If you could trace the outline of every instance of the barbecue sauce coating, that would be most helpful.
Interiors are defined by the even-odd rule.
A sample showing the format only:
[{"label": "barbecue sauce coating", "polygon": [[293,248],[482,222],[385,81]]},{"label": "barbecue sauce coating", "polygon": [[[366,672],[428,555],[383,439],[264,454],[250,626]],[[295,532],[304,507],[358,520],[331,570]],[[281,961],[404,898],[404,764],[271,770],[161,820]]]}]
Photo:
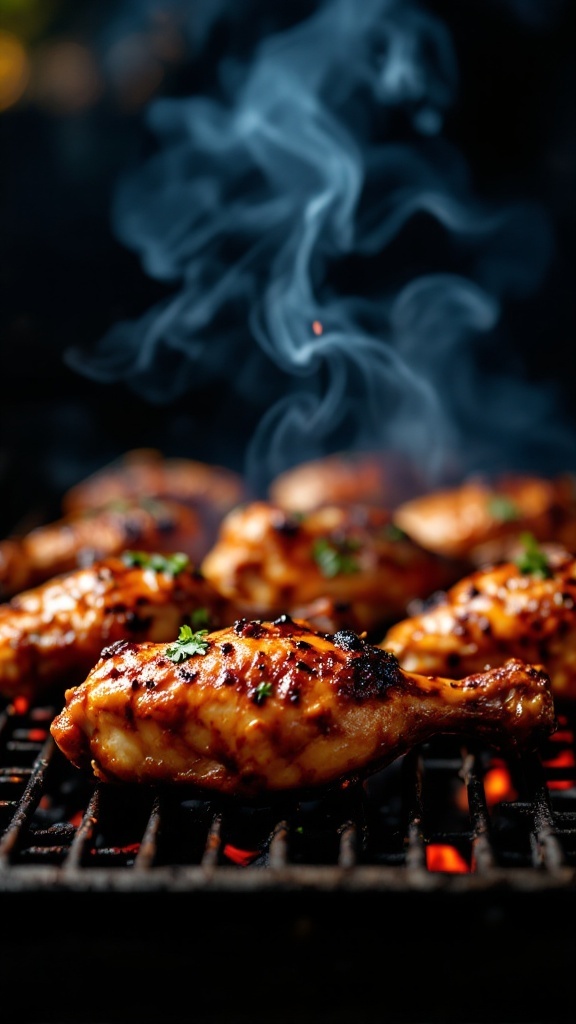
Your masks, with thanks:
[{"label": "barbecue sauce coating", "polygon": [[176,574],[128,564],[122,558],[111,557],[70,573],[64,573],[50,581],[17,595],[10,601],[0,606],[0,693],[9,698],[20,696],[32,699],[42,690],[58,685],[62,694],[65,685],[82,680],[99,658],[103,647],[123,638],[136,640],[167,641],[176,635],[181,624],[189,624],[194,614],[201,611],[206,625],[213,629],[226,621],[222,600],[191,563]]},{"label": "barbecue sauce coating", "polygon": [[320,631],[332,632],[348,627],[360,632],[365,630],[378,639],[386,625],[405,614],[409,602],[455,582],[461,574],[461,567],[424,550],[393,527],[390,514],[386,510],[365,504],[329,505],[298,515],[288,512],[271,502],[255,501],[233,509],[222,521],[216,542],[201,563],[203,573],[220,593],[236,607],[239,616],[272,619],[285,611],[312,624]]},{"label": "barbecue sauce coating", "polygon": [[535,572],[522,572],[515,562],[508,562],[474,571],[456,584],[428,610],[393,624],[379,646],[396,654],[403,669],[426,674],[450,674],[458,678],[500,664],[511,656],[544,666],[550,677],[554,698],[561,700],[576,700],[576,558],[566,550],[549,548],[546,555],[550,576],[543,578]]},{"label": "barbecue sauce coating", "polygon": [[373,771],[439,732],[463,731],[484,737],[499,746],[534,746],[556,727],[548,677],[538,669],[518,661],[462,681],[420,676],[402,671],[395,657],[346,630],[332,636],[317,633],[304,621],[284,615],[273,622],[244,620],[205,636],[206,652],[176,663],[167,655],[171,645],[123,642],[106,650],[83,684],[67,690],[65,707],[52,723],[51,734],[66,757],[79,768],[90,768],[101,781],[189,783],[206,790],[247,797],[332,783]]},{"label": "barbecue sauce coating", "polygon": [[10,538],[0,541],[0,600],[5,601],[20,591],[34,587],[61,573],[70,571],[99,559],[119,554],[127,548],[166,553],[183,551],[196,563],[204,549],[201,523],[195,511],[174,501],[143,499],[117,502],[95,509],[68,515],[56,521],[39,526],[20,537]]}]

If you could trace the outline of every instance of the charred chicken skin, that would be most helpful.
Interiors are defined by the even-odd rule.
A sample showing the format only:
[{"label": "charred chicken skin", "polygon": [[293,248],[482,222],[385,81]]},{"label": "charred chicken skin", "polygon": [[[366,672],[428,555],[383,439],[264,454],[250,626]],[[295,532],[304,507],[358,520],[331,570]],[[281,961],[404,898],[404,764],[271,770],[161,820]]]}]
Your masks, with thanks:
[{"label": "charred chicken skin", "polygon": [[531,748],[556,729],[556,723],[548,677],[540,668],[512,659],[501,667],[457,681],[448,678],[428,677],[402,671],[393,655],[367,643],[350,630],[325,636],[284,615],[274,622],[239,620],[233,626],[197,637],[188,655],[176,645],[121,642],[106,649],[82,685],[66,690],[64,709],[54,718],[50,731],[61,751],[77,768],[90,769],[103,782],[188,783],[206,790],[249,798],[285,790],[303,790],[366,775],[438,733],[463,731],[502,748]]},{"label": "charred chicken skin", "polygon": [[16,596],[9,602],[0,606],[0,693],[11,700],[17,696],[33,699],[39,692],[57,685],[62,689],[72,681],[81,681],[99,658],[103,647],[121,639],[160,641],[171,639],[182,625],[194,623],[213,628],[223,625],[221,599],[184,555],[165,556],[128,550],[123,556],[97,561],[89,567],[64,574]]},{"label": "charred chicken skin", "polygon": [[399,527],[426,549],[448,557],[468,560],[470,568],[512,557],[517,553],[519,537],[529,531],[537,540],[557,543],[576,553],[576,479],[569,473],[553,479],[509,474],[491,481],[480,477],[470,479],[458,486],[409,499],[395,509],[394,520]]},{"label": "charred chicken skin", "polygon": [[307,620],[320,629],[350,628],[371,633],[405,613],[409,601],[416,597],[423,597],[457,579],[461,572],[453,564],[420,548],[394,528],[388,512],[371,506],[325,506],[298,517],[269,502],[259,501],[236,508],[223,520],[216,543],[201,562],[202,573],[237,611],[237,617],[274,618],[284,612]]},{"label": "charred chicken skin", "polygon": [[500,664],[511,656],[543,665],[550,677],[554,698],[561,700],[576,700],[576,557],[561,549],[538,544],[529,546],[518,560],[476,570],[459,581],[428,609],[391,625],[379,646],[395,654],[404,670],[428,674],[444,673],[459,678]]},{"label": "charred chicken skin", "polygon": [[69,571],[109,555],[116,555],[129,548],[166,553],[182,551],[195,561],[199,561],[199,552],[203,549],[202,528],[196,513],[184,505],[174,502],[154,500],[141,500],[129,502],[115,502],[98,509],[64,517],[51,523],[37,527],[21,537],[10,537],[0,542],[0,600],[6,600],[21,591],[35,586],[61,573]]}]

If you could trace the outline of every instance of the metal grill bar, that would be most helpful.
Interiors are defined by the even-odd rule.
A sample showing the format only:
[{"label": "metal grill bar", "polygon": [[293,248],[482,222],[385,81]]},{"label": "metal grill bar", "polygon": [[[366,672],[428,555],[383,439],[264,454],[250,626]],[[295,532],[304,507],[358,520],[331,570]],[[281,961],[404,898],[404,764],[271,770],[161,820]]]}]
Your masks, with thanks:
[{"label": "metal grill bar", "polygon": [[[77,890],[129,888],[222,888],[239,891],[311,885],[321,891],[342,887],[398,890],[448,888],[468,893],[504,884],[516,889],[574,889],[576,869],[576,783],[574,767],[574,729],[571,722],[542,752],[509,762],[487,749],[464,746],[445,737],[415,750],[370,779],[304,799],[287,796],[269,805],[244,806],[181,789],[111,786],[94,783],[67,763],[46,733],[52,709],[33,709],[25,713],[5,712],[0,719],[0,889],[67,885]],[[501,800],[489,796],[488,778],[494,770],[504,773],[511,787]],[[456,867],[436,863],[431,854],[451,851]]]}]

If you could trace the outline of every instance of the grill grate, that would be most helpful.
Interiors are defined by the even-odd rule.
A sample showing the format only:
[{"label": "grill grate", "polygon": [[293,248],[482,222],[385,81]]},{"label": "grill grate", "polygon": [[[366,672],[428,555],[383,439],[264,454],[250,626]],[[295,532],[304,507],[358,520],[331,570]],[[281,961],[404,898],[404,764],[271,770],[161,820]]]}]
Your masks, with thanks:
[{"label": "grill grate", "polygon": [[573,888],[576,875],[576,797],[575,730],[571,713],[559,714],[560,728],[539,753],[504,758],[492,749],[468,744],[458,737],[441,737],[418,748],[367,780],[305,797],[279,797],[268,803],[241,804],[229,799],[205,798],[186,787],[139,787],[96,784],[68,764],[48,735],[53,707],[6,707],[0,718],[0,890],[39,890],[53,886],[85,891],[217,889],[231,892],[257,888],[268,892],[305,887],[326,891],[427,890],[479,891],[505,886],[520,890]]}]

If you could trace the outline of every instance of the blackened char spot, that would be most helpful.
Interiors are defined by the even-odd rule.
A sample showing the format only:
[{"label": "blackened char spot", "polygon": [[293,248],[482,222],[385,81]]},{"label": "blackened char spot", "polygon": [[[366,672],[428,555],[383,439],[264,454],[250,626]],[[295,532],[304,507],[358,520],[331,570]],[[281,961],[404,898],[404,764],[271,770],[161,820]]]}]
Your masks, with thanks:
[{"label": "blackened char spot", "polygon": [[357,656],[353,656],[346,664],[338,675],[338,692],[343,695],[358,702],[376,698],[384,698],[390,687],[397,686],[402,683],[403,677],[398,660],[392,653],[372,646],[360,640],[364,650]]},{"label": "blackened char spot", "polygon": [[358,651],[363,649],[364,644],[360,637],[353,630],[340,630],[334,634],[333,641],[335,645],[346,651]]},{"label": "blackened char spot", "polygon": [[240,636],[256,638],[260,637],[265,634],[266,631],[259,620],[247,620],[243,618],[234,622],[234,631]]},{"label": "blackened char spot", "polygon": [[113,657],[121,653],[135,648],[134,644],[127,640],[123,639],[116,642],[102,649],[100,657],[103,658],[108,658]]}]

